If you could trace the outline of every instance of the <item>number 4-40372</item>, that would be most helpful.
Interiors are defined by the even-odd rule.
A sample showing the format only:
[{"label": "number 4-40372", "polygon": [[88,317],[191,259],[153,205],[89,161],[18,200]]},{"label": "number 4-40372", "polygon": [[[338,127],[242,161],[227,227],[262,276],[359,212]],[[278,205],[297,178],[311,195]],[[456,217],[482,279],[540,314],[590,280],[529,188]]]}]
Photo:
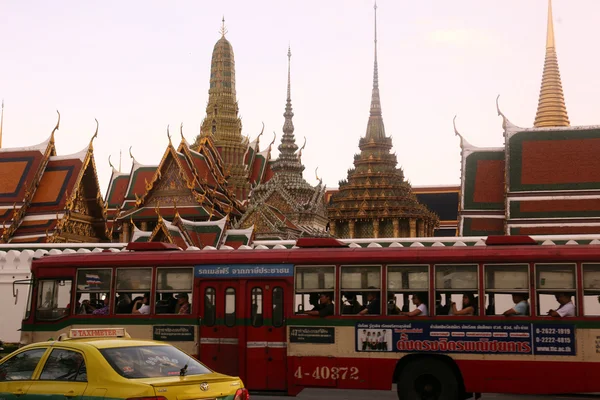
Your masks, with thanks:
[{"label": "number 4-40372", "polygon": [[298,366],[293,376],[298,379],[302,379],[309,376],[314,379],[319,380],[323,379],[344,380],[348,379],[355,380],[359,380],[359,369],[356,367],[326,367],[328,366],[315,367],[312,371],[308,370],[303,371],[302,366]]}]

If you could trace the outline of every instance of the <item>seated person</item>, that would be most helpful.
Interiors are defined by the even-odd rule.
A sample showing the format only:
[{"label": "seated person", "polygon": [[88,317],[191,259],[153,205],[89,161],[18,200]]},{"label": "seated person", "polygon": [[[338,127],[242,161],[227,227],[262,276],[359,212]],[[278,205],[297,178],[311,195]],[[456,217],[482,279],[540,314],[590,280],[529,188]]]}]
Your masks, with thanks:
[{"label": "seated person", "polygon": [[441,305],[442,297],[440,293],[436,293],[436,315],[448,315],[449,313],[449,308],[448,303],[445,305]]},{"label": "seated person", "polygon": [[367,292],[367,299],[368,303],[365,309],[362,310],[357,314],[362,315],[380,315],[381,311],[379,297],[379,292]]},{"label": "seated person", "polygon": [[312,316],[326,317],[329,316],[334,315],[334,306],[332,302],[333,295],[330,293],[322,293],[319,298],[320,306],[319,310],[313,310],[308,312],[307,315]]},{"label": "seated person", "polygon": [[108,315],[109,313],[109,306],[110,304],[109,297],[108,295],[104,298],[102,307],[97,308],[91,313],[94,315]]},{"label": "seated person", "polygon": [[388,295],[387,312],[388,315],[399,315],[401,311],[399,307],[396,304],[396,298],[394,294],[393,293],[389,293]]},{"label": "seated person", "polygon": [[450,315],[472,316],[476,314],[477,307],[476,300],[475,296],[471,293],[464,293],[462,300],[462,306],[461,311],[457,309],[456,303],[452,302],[451,305],[451,311]]},{"label": "seated person", "polygon": [[555,310],[549,310],[547,315],[554,317],[575,317],[575,307],[571,300],[571,295],[567,293],[558,293],[555,295],[557,302],[561,305]]},{"label": "seated person", "polygon": [[177,305],[178,309],[177,314],[190,314],[190,305],[187,293],[181,293],[176,296],[177,300]]},{"label": "seated person", "polygon": [[427,293],[415,293],[412,297],[413,304],[417,307],[415,310],[408,312],[401,312],[400,315],[411,317],[424,316],[428,316],[428,310],[427,306],[425,302],[427,298]]},{"label": "seated person", "polygon": [[343,314],[349,314],[354,315],[360,313],[365,307],[360,304],[356,298],[356,293],[345,293],[345,297],[347,301],[347,305],[345,301],[344,303],[342,313]]},{"label": "seated person", "polygon": [[507,317],[512,315],[521,316],[529,316],[529,305],[528,301],[529,296],[525,293],[516,293],[512,295],[512,299],[515,304],[516,305],[506,311],[502,314]]},{"label": "seated person", "polygon": [[138,299],[134,302],[132,312],[134,314],[140,314],[145,315],[150,314],[149,298],[149,294],[144,294],[144,295],[142,299]]}]

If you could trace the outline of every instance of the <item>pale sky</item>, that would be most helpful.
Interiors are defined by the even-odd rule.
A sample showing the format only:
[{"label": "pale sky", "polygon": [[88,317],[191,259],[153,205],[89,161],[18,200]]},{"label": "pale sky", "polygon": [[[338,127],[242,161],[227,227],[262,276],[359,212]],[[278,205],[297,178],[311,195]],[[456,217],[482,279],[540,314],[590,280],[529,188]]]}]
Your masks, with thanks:
[{"label": "pale sky", "polygon": [[[129,145],[139,163],[158,164],[167,146],[166,126],[170,124],[175,146],[179,143],[179,125],[183,121],[185,137],[193,141],[204,115],[208,94],[211,55],[223,14],[235,55],[237,91],[244,134],[254,138],[266,124],[263,147],[271,141],[274,130],[281,137],[286,93],[287,45],[292,47],[292,96],[296,137],[299,147],[307,137],[303,158],[306,180],[315,184],[315,167],[328,187],[336,187],[351,166],[367,124],[372,82],[373,54],[373,2],[369,0],[274,0],[184,1],[170,2],[145,0],[90,2],[67,0],[58,2],[0,0],[0,97],[5,100],[3,147],[29,146],[46,140],[56,123],[56,108],[62,113],[61,127],[55,138],[59,156],[75,153],[87,145],[95,129],[94,117],[100,121],[99,137],[94,143],[96,162],[103,195],[110,175],[108,155],[117,167],[120,149],[123,153],[122,170],[130,170]],[[496,115],[495,98],[499,93],[501,109],[515,125],[531,127],[536,110],[544,58],[547,14],[547,0],[422,0],[416,1],[378,0],[378,44],[381,99],[386,132],[392,137],[399,164],[413,185],[459,184],[460,177],[460,147],[451,124],[455,113],[459,130],[474,146],[502,146],[501,118]],[[553,0],[558,59],[571,125],[599,124],[600,54],[596,49],[600,0]]]}]

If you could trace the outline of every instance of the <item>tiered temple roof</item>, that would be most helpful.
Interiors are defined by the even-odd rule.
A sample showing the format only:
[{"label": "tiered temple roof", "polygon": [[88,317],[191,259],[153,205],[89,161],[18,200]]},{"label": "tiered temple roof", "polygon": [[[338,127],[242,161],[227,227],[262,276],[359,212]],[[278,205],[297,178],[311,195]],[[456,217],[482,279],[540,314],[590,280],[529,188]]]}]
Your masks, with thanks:
[{"label": "tiered temple roof", "polygon": [[225,37],[226,32],[223,19],[223,26],[221,30],[222,37],[215,44],[212,55],[210,80],[209,97],[206,109],[206,115],[202,123],[200,133],[192,147],[197,149],[203,137],[212,137],[223,160],[226,173],[230,176],[226,184],[235,194],[237,199],[243,202],[247,200],[252,186],[267,181],[272,175],[270,168],[270,146],[264,151],[260,152],[258,139],[251,143],[247,137],[242,136],[242,127],[236,95],[235,76],[235,65],[233,49],[230,42]]},{"label": "tiered temple roof", "polygon": [[561,83],[555,46],[551,0],[549,0],[544,69],[537,111],[533,128],[521,128],[511,123],[498,108],[498,114],[503,117],[504,146],[495,148],[484,148],[473,146],[461,136],[462,163],[461,174],[461,203],[459,219],[459,234],[466,236],[492,235],[496,234],[525,235],[600,234],[600,157],[600,126],[570,126]]},{"label": "tiered temple roof", "polygon": [[108,241],[109,233],[106,224],[106,210],[100,191],[93,154],[93,140],[97,136],[98,128],[86,148],[75,154],[57,157],[55,146],[55,132],[59,129],[60,115],[59,121],[47,140],[35,146],[18,148],[0,148],[0,222],[1,226],[0,243],[28,243],[69,242],[74,243]]},{"label": "tiered temple roof", "polygon": [[373,85],[369,119],[366,134],[359,142],[361,153],[354,156],[354,168],[348,170],[348,179],[340,182],[339,190],[331,196],[328,206],[331,234],[342,238],[418,236],[432,236],[439,223],[438,217],[418,201],[412,191],[411,186],[405,179],[402,169],[396,168],[397,162],[395,154],[391,154],[392,139],[386,135],[382,115],[378,77],[377,48],[376,6],[375,7],[375,41]]},{"label": "tiered temple roof", "polygon": [[295,141],[291,97],[291,49],[288,49],[288,77],[286,105],[284,115],[283,135],[279,147],[279,156],[272,164],[273,177],[265,183],[259,184],[252,190],[247,210],[238,224],[241,228],[255,225],[257,238],[294,239],[304,235],[318,236],[326,234],[327,219],[323,198],[326,190],[321,181],[316,187],[311,186],[303,177],[304,166],[301,161],[302,147],[298,153],[298,147]]}]

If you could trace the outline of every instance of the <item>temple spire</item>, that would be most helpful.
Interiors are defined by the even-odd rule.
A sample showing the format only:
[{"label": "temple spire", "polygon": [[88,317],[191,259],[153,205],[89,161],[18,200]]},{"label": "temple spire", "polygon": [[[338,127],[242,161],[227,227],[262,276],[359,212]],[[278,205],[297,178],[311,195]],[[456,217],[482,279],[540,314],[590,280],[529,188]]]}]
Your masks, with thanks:
[{"label": "temple spire", "polygon": [[561,127],[570,126],[568,115],[564,98],[557,57],[554,34],[552,8],[552,1],[548,0],[548,14],[547,31],[546,50],[544,67],[537,112],[534,123],[534,127]]},{"label": "temple spire", "polygon": [[222,36],[224,38],[227,32],[227,28],[226,30],[224,15],[222,19],[222,24],[221,28],[219,32]]},{"label": "temple spire", "polygon": [[375,1],[374,8],[374,65],[373,80],[372,95],[370,109],[370,115],[366,135],[366,139],[381,139],[385,138],[385,131],[383,122],[379,90],[378,68],[377,51],[377,5]]},{"label": "temple spire", "polygon": [[288,70],[287,93],[285,112],[283,113],[284,118],[283,133],[281,143],[278,147],[279,155],[272,165],[272,170],[278,175],[290,177],[294,179],[302,180],[302,173],[304,169],[298,154],[296,154],[298,147],[295,141],[293,119],[294,114],[292,110],[291,95],[291,47],[288,47],[287,58],[288,56]]},{"label": "temple spire", "polygon": [[4,100],[2,100],[1,110],[0,115],[0,150],[2,147],[2,140],[3,122],[4,103]]}]

